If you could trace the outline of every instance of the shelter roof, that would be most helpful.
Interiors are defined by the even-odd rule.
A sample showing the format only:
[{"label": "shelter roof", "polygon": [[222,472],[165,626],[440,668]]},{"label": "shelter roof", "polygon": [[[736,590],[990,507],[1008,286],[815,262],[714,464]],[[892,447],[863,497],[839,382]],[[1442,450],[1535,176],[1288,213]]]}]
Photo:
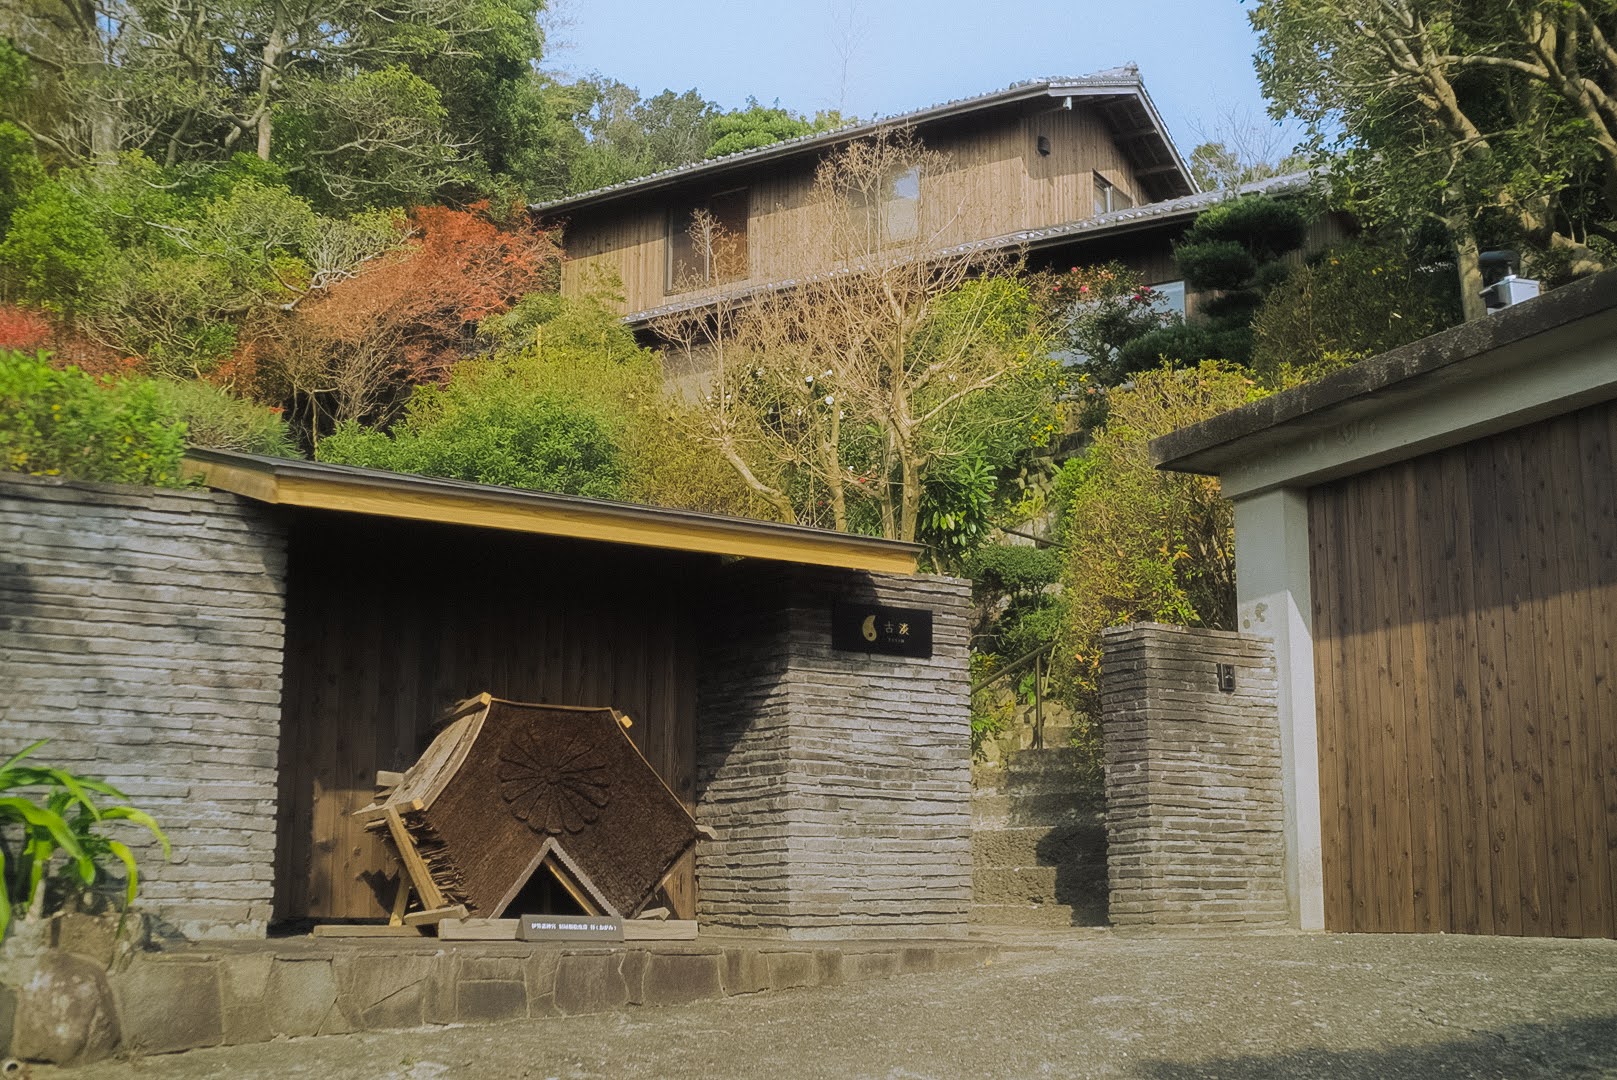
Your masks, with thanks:
[{"label": "shelter roof", "polygon": [[506,530],[609,543],[873,571],[916,573],[920,545],[793,525],[570,496],[302,460],[272,458],[230,451],[194,449],[186,454],[186,472],[209,486],[268,504]]},{"label": "shelter roof", "polygon": [[[1281,474],[1291,467],[1288,459],[1352,457],[1345,449],[1352,443],[1367,453],[1382,442],[1390,443],[1376,460],[1394,459],[1581,407],[1617,394],[1617,368],[1611,361],[1612,342],[1617,340],[1617,271],[1608,271],[1552,291],[1527,302],[1369,358],[1324,377],[1153,439],[1150,449],[1154,463],[1163,470],[1222,476],[1228,489],[1236,472]],[[1410,414],[1407,430],[1389,419],[1399,411]],[[1342,470],[1336,468],[1305,477],[1313,483]],[[1234,486],[1253,482],[1243,475]]]}]

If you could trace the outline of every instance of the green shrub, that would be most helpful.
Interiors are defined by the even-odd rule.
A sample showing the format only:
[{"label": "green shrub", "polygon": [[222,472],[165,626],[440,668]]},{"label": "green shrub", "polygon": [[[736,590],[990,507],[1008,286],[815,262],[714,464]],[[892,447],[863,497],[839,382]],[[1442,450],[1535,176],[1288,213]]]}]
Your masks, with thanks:
[{"label": "green shrub", "polygon": [[145,378],[97,379],[73,367],[58,371],[50,366],[45,355],[0,350],[0,468],[34,475],[102,482],[179,486],[186,428],[165,402],[156,384]]},{"label": "green shrub", "polygon": [[99,226],[88,202],[60,183],[50,179],[39,184],[11,213],[8,231],[0,245],[0,273],[18,298],[60,313],[73,314],[95,295],[111,246],[106,232]]},{"label": "green shrub", "polygon": [[1193,244],[1181,244],[1176,251],[1177,263],[1186,280],[1201,288],[1236,289],[1251,281],[1258,269],[1258,261],[1244,245],[1234,240],[1214,240]]},{"label": "green shrub", "polygon": [[[1165,367],[1138,375],[1132,387],[1111,389],[1107,419],[1084,452],[1064,467],[1064,593],[1068,597],[1056,670],[1062,695],[1081,717],[1097,718],[1101,631],[1107,627],[1139,620],[1231,629],[1234,612],[1233,512],[1213,478],[1160,471],[1154,467],[1148,445],[1153,438],[1255,400],[1263,394],[1246,372],[1229,364],[1206,362],[1193,369],[1175,370]],[[1094,728],[1079,726],[1091,738]]]},{"label": "green shrub", "polygon": [[1424,337],[1458,321],[1451,280],[1420,271],[1402,251],[1390,245],[1350,242],[1329,251],[1299,270],[1266,297],[1253,322],[1253,368],[1268,385],[1278,385],[1286,368],[1316,370],[1346,357],[1356,358],[1375,354]]},{"label": "green shrub", "polygon": [[607,422],[592,410],[557,394],[538,391],[489,367],[458,370],[448,388],[422,387],[411,398],[406,417],[389,433],[347,422],[317,444],[318,460],[497,485],[600,498],[623,498],[629,468]]},{"label": "green shrub", "polygon": [[214,449],[230,450],[275,457],[294,458],[301,456],[279,411],[237,396],[222,388],[199,380],[157,380],[159,396],[168,410],[186,424],[186,441],[190,446]]},{"label": "green shrub", "polygon": [[1216,204],[1199,215],[1182,242],[1187,245],[1233,241],[1238,243],[1260,261],[1267,261],[1302,246],[1307,234],[1307,219],[1295,201],[1256,195],[1249,195]]}]

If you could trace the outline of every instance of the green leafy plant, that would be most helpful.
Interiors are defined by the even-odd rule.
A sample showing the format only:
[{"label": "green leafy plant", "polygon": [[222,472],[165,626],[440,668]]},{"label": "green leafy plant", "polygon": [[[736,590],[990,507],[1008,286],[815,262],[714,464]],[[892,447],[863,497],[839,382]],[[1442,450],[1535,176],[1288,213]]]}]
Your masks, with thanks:
[{"label": "green leafy plant", "polygon": [[1074,710],[1080,744],[1097,754],[1101,636],[1104,628],[1138,620],[1229,629],[1234,619],[1233,509],[1212,478],[1160,471],[1154,467],[1149,448],[1151,439],[1258,399],[1265,393],[1243,368],[1211,361],[1189,369],[1160,368],[1139,374],[1130,387],[1111,389],[1107,418],[1083,453],[1066,464],[1059,487],[1064,516],[1062,585],[1065,597],[1055,669],[1059,693]]},{"label": "green leafy plant", "polygon": [[102,482],[181,486],[180,463],[184,452],[186,427],[165,404],[152,380],[134,377],[97,379],[74,367],[58,370],[49,365],[47,355],[0,350],[0,469],[36,475]]},{"label": "green leafy plant", "polygon": [[[145,828],[156,838],[167,858],[172,849],[166,836],[149,813],[127,805],[127,796],[110,784],[56,767],[30,764],[26,760],[49,740],[39,740],[0,764],[0,827],[16,826],[21,834],[19,855],[9,867],[4,845],[0,845],[0,939],[6,934],[16,905],[30,912],[43,905],[42,888],[58,856],[64,856],[67,875],[81,890],[92,887],[114,861],[125,870],[123,906],[125,913],[136,897],[139,880],[138,862],[127,844],[100,831],[106,823],[125,822]],[[98,805],[94,796],[119,801],[125,805]],[[14,793],[31,788],[44,789],[43,794]]]}]

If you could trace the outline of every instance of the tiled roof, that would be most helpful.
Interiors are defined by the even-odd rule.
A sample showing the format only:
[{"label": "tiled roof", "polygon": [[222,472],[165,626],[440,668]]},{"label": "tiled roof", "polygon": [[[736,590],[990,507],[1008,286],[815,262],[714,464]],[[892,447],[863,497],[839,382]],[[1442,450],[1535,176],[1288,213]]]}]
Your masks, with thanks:
[{"label": "tiled roof", "polygon": [[1168,155],[1183,175],[1187,187],[1191,185],[1189,174],[1167,134],[1166,128],[1145,90],[1137,68],[1132,64],[1081,76],[1055,76],[1021,81],[999,90],[928,106],[917,110],[854,123],[826,132],[819,132],[715,158],[690,163],[642,177],[530,206],[535,213],[555,214],[629,194],[673,184],[690,177],[716,172],[839,143],[887,128],[913,125],[1016,101],[1043,96],[1092,96],[1109,91],[1138,97],[1151,122],[1160,134]]}]

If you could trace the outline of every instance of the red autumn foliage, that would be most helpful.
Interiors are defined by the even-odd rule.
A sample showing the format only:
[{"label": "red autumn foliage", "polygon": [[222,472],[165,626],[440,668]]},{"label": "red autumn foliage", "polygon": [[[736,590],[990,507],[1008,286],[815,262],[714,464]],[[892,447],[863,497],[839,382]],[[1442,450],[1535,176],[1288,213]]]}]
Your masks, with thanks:
[{"label": "red autumn foliage", "polygon": [[303,301],[282,323],[270,356],[258,357],[258,366],[275,368],[288,398],[296,399],[309,421],[381,418],[410,385],[443,380],[452,364],[464,356],[478,320],[503,311],[524,295],[553,284],[561,253],[553,236],[525,225],[504,229],[489,221],[480,205],[469,210],[423,207],[411,214],[412,238],[402,249],[379,259],[361,273]]},{"label": "red autumn foliage", "polygon": [[121,374],[138,368],[139,358],[123,357],[115,351],[90,341],[39,312],[11,304],[0,304],[0,348],[30,353],[43,350],[51,354],[51,363],[57,367],[76,366],[93,375]]},{"label": "red autumn foliage", "polygon": [[0,305],[0,349],[33,352],[46,346],[52,335],[52,327],[44,317],[34,312],[12,305]]}]

